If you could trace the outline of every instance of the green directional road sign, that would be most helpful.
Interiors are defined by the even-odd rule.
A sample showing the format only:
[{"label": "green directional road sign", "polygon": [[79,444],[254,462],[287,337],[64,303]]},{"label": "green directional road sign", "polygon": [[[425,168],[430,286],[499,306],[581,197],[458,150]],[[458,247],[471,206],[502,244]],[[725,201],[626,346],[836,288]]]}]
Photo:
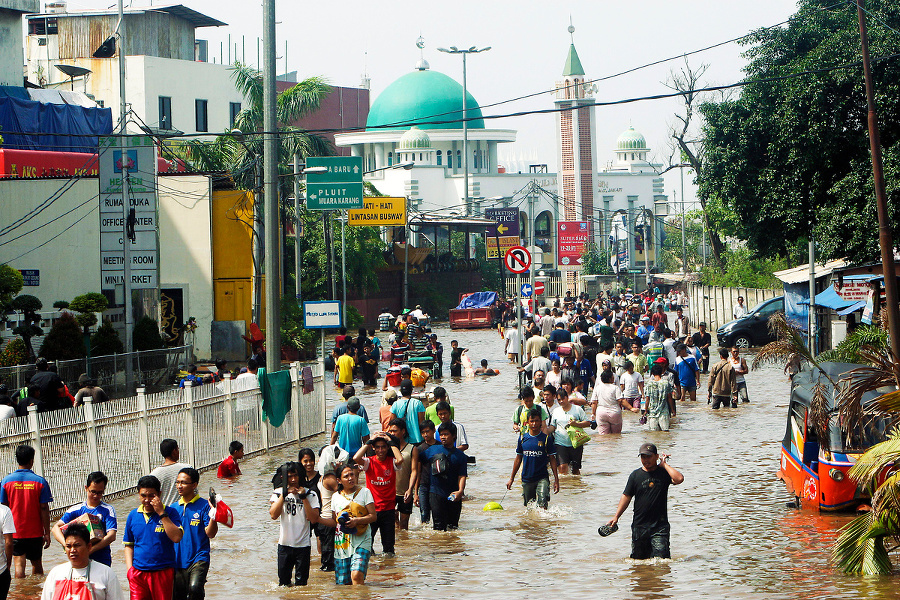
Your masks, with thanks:
[{"label": "green directional road sign", "polygon": [[363,208],[363,183],[329,183],[323,184],[315,183],[307,183],[307,210],[338,210]]},{"label": "green directional road sign", "polygon": [[323,167],[328,170],[320,173],[309,172],[306,176],[307,182],[307,210],[334,210],[363,208],[363,176],[362,157],[307,157],[306,162],[306,168]]}]

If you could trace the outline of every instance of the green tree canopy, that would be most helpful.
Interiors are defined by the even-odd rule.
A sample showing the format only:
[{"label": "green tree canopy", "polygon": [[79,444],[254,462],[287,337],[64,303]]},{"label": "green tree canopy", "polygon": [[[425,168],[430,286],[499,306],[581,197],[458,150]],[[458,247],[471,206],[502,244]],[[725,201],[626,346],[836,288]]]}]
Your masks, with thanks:
[{"label": "green tree canopy", "polygon": [[21,273],[16,269],[6,264],[0,264],[0,309],[5,309],[9,304],[14,296],[20,292],[23,286],[24,279]]},{"label": "green tree canopy", "polygon": [[[811,226],[826,256],[847,256],[855,260],[869,260],[878,256],[877,226],[874,220],[874,197],[868,183],[872,179],[866,123],[867,113],[856,8],[854,2],[825,10],[834,3],[823,0],[800,0],[798,12],[787,26],[760,30],[748,39],[746,76],[758,82],[743,87],[739,98],[701,105],[705,162],[697,180],[700,194],[738,218],[728,223],[737,237],[747,240],[751,252],[766,257],[803,255]],[[891,157],[900,135],[900,59],[875,60],[898,52],[898,36],[880,24],[900,28],[900,5],[884,0],[869,0],[868,7],[878,18],[870,20],[869,36],[882,142]],[[888,182],[898,171],[897,160],[889,160]],[[896,216],[898,190],[893,187],[892,199]],[[822,69],[802,76],[762,81]]]}]

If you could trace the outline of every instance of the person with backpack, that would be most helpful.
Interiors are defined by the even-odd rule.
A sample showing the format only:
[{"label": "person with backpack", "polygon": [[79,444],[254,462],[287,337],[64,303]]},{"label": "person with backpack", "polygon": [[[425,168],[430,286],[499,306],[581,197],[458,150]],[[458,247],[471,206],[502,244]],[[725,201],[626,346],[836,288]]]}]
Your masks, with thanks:
[{"label": "person with backpack", "polygon": [[430,471],[429,501],[432,514],[433,530],[440,531],[458,528],[467,476],[467,456],[456,448],[456,426],[451,422],[444,422],[438,428],[440,442],[419,452],[420,467]]},{"label": "person with backpack", "polygon": [[544,430],[549,419],[549,414],[546,408],[542,405],[535,405],[535,394],[534,389],[530,386],[526,386],[520,390],[519,397],[521,403],[516,409],[512,419],[513,425],[513,429],[520,437],[528,430],[528,414],[532,408],[540,408],[543,423],[540,430]]}]

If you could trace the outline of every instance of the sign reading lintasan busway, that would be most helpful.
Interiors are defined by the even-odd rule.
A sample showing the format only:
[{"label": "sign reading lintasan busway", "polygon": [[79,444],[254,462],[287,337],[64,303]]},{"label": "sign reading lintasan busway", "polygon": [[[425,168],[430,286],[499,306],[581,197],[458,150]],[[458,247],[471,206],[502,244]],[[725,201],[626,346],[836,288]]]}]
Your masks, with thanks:
[{"label": "sign reading lintasan busway", "polygon": [[112,290],[118,285],[124,284],[124,269],[125,217],[123,213],[123,170],[127,171],[128,177],[125,190],[130,210],[134,211],[133,221],[133,237],[130,241],[131,289],[154,289],[158,287],[159,271],[157,188],[157,167],[156,146],[152,137],[139,135],[126,137],[124,153],[117,137],[101,137],[99,141],[100,235],[101,290]]}]

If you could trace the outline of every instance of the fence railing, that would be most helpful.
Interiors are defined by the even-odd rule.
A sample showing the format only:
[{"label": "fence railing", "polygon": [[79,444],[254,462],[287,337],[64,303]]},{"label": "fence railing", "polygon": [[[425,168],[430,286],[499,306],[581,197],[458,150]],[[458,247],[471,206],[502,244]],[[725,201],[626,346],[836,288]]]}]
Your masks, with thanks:
[{"label": "fence railing", "polygon": [[688,288],[687,293],[689,297],[689,317],[694,327],[701,322],[706,322],[708,330],[714,334],[717,328],[733,320],[733,309],[737,302],[738,296],[742,296],[748,311],[763,301],[773,298],[782,294],[782,290],[749,288],[714,287],[697,284],[691,284]]},{"label": "fence railing", "polygon": [[[539,302],[543,299],[549,306],[557,298],[565,297],[567,283],[565,278],[557,277],[543,277],[537,278],[545,284],[545,292],[541,295],[537,296]],[[513,296],[519,293],[520,287],[516,282],[516,276],[508,273],[504,284],[507,296]],[[521,279],[522,282],[530,282],[530,277],[526,272]]]},{"label": "fence railing", "polygon": [[[117,396],[121,397],[134,394],[137,387],[143,387],[149,391],[156,391],[172,385],[180,366],[188,363],[191,355],[191,345],[177,347],[128,353],[99,356],[59,361],[55,362],[58,374],[73,393],[78,389],[78,378],[83,373],[90,373],[100,387],[111,397]],[[5,367],[0,367],[0,382],[6,383],[11,390],[25,386],[36,370],[34,364]],[[127,369],[131,366],[131,381],[127,382]]]},{"label": "fence railing", "polygon": [[84,500],[84,484],[90,472],[100,470],[108,476],[107,498],[132,493],[139,478],[161,462],[158,447],[163,438],[177,439],[181,449],[180,460],[202,470],[215,466],[227,455],[230,442],[236,440],[243,442],[246,455],[262,453],[325,431],[325,382],[321,363],[310,365],[313,373],[313,391],[303,393],[302,364],[293,362],[290,369],[292,384],[290,409],[281,426],[276,428],[264,420],[261,409],[262,399],[255,378],[226,379],[218,383],[148,394],[141,387],[135,396],[94,404],[87,398],[83,406],[42,413],[31,409],[28,415],[0,422],[0,469],[4,474],[16,470],[14,450],[20,444],[32,445],[36,451],[34,470],[48,480],[54,499],[50,509],[55,512]]}]

